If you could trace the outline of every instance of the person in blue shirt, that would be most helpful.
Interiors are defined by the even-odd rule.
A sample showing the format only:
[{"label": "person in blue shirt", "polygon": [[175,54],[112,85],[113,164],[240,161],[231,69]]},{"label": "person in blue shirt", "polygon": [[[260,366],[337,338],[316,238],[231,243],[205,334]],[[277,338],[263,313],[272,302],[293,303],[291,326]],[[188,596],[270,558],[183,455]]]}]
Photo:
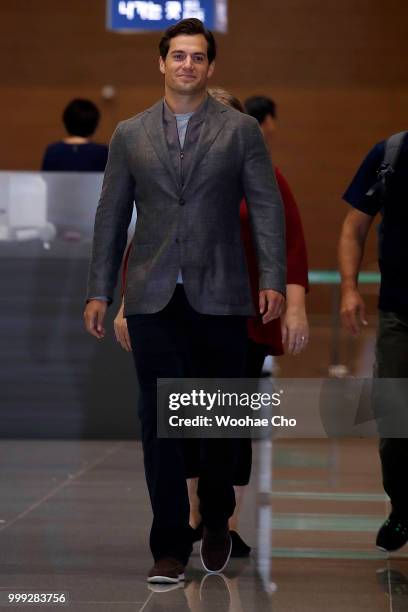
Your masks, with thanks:
[{"label": "person in blue shirt", "polygon": [[108,149],[106,145],[94,143],[90,140],[97,128],[100,117],[100,113],[96,105],[92,101],[77,98],[71,101],[64,110],[62,119],[68,136],[61,141],[49,145],[45,152],[41,168],[42,171],[77,172],[104,172],[108,155]]},{"label": "person in blue shirt", "polygon": [[[388,181],[385,198],[369,195],[369,190],[377,181],[377,173],[385,155],[385,142],[380,142],[371,149],[342,198],[352,206],[344,221],[339,244],[339,260],[342,283],[341,314],[345,327],[356,336],[363,325],[367,325],[364,302],[358,288],[358,274],[363,256],[366,237],[376,215],[381,213],[378,241],[381,282],[379,296],[379,324],[376,348],[375,380],[373,388],[382,391],[374,405],[378,419],[380,439],[380,453],[384,488],[391,501],[392,512],[378,532],[376,544],[381,550],[390,551],[400,549],[408,540],[408,490],[406,474],[408,463],[408,439],[406,431],[394,425],[406,422],[408,415],[407,396],[403,390],[403,381],[408,378],[408,135],[404,139],[391,177]],[[389,417],[392,412],[393,427],[385,433],[383,428],[384,416]],[[395,385],[395,379],[402,380]]]}]

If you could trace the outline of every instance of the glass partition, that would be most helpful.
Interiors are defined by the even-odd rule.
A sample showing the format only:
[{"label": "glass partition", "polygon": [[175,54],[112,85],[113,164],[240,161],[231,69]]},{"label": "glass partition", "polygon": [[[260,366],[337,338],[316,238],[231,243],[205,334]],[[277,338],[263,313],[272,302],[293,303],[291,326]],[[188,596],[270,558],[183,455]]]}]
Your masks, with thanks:
[{"label": "glass partition", "polygon": [[[108,310],[106,325],[109,332],[101,343],[85,332],[82,318],[95,213],[102,184],[102,175],[94,173],[64,173],[0,172],[0,264],[2,283],[0,306],[1,341],[0,364],[0,437],[134,437],[137,432],[136,401],[137,391],[131,356],[123,351],[116,342],[112,329],[119,299]],[[128,233],[133,232],[134,218]]]}]

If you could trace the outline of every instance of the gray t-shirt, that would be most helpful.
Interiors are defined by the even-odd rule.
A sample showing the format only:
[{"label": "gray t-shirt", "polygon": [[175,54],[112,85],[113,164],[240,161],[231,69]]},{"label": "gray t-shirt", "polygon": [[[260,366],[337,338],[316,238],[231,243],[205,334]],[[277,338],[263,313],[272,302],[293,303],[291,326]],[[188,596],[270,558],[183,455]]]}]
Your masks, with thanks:
[{"label": "gray t-shirt", "polygon": [[180,144],[181,149],[183,149],[188,124],[189,120],[193,114],[193,112],[183,114],[175,114]]}]

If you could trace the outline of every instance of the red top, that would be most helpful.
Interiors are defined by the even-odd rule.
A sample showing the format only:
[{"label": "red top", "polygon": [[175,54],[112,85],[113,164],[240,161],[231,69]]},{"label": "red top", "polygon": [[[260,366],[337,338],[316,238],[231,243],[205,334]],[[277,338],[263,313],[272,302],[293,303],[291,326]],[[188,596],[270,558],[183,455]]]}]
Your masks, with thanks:
[{"label": "red top", "polygon": [[[308,292],[308,274],[307,255],[301,219],[295,199],[286,180],[276,167],[275,172],[277,181],[284,205],[286,229],[287,279],[287,284],[297,284],[303,286]],[[268,345],[270,354],[275,355],[282,355],[284,351],[282,343],[280,319],[276,319],[266,324],[262,323],[261,315],[248,318],[248,336],[257,343]],[[254,303],[257,311],[259,310],[258,301],[258,270],[255,251],[253,247],[247,206],[244,199],[240,206],[241,234],[246,254],[250,280]],[[130,245],[125,255],[122,277],[123,287],[125,287],[128,261],[131,245]]]},{"label": "red top", "polygon": [[[297,284],[303,286],[307,292],[309,288],[307,255],[302,223],[296,202],[288,184],[279,169],[275,168],[275,174],[284,205],[286,232],[287,284]],[[268,345],[270,354],[278,356],[284,354],[282,340],[280,319],[276,319],[266,324],[261,323],[263,318],[259,315],[248,319],[248,336],[257,343]],[[245,248],[254,303],[257,311],[259,310],[258,270],[255,251],[253,245],[247,207],[243,199],[240,210],[242,239]]]}]

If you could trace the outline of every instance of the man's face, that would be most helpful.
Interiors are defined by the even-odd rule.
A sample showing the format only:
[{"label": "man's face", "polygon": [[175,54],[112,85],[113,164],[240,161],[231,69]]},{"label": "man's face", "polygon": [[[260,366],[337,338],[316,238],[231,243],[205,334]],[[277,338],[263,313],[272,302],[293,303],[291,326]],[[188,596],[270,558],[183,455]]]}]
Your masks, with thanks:
[{"label": "man's face", "polygon": [[271,116],[273,115],[268,114],[260,125],[265,141],[269,144],[271,144],[275,138],[276,128],[276,120]]},{"label": "man's face", "polygon": [[213,73],[214,69],[214,61],[209,65],[207,54],[208,43],[202,34],[197,35],[179,35],[170,40],[169,50],[165,60],[160,57],[159,61],[160,71],[165,75],[165,84],[167,88],[179,94],[190,95],[199,93],[203,91],[207,88],[207,82]]}]

